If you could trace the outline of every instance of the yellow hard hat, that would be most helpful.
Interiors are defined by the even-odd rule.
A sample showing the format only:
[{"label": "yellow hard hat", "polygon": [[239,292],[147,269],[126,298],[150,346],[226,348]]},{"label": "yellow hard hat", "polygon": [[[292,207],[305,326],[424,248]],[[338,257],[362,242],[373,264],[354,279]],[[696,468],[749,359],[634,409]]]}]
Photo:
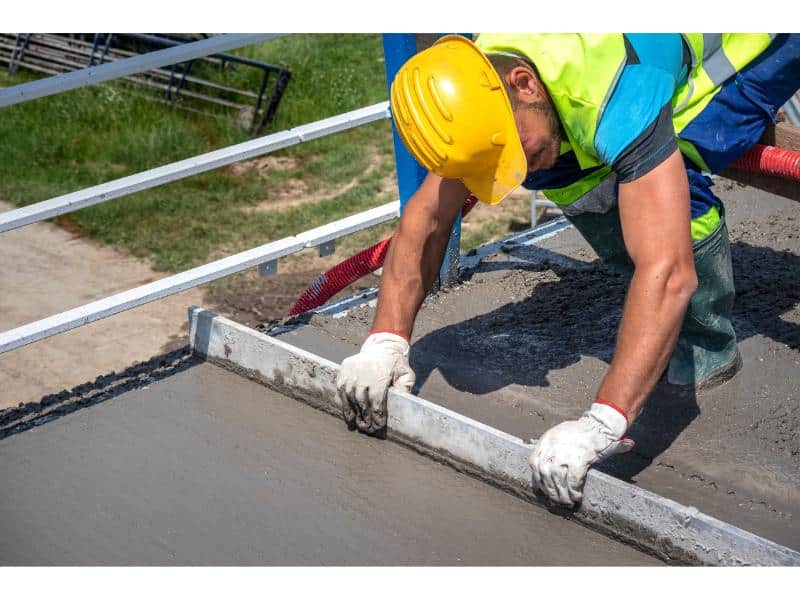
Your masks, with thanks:
[{"label": "yellow hard hat", "polygon": [[460,179],[479,200],[489,204],[497,204],[521,184],[526,176],[527,162],[516,127],[510,102],[502,81],[485,55],[473,42],[461,36],[451,35],[443,37],[432,46],[409,59],[398,72],[391,85],[391,107],[396,127],[409,152],[428,170],[445,178]]}]

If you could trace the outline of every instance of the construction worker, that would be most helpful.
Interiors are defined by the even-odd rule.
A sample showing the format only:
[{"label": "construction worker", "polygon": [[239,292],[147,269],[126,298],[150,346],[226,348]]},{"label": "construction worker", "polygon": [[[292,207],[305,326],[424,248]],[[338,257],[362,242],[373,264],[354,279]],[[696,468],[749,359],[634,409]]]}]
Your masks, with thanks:
[{"label": "construction worker", "polygon": [[735,161],[757,142],[781,105],[800,87],[800,34],[483,34],[473,41],[450,35],[408,60],[391,84],[391,106],[395,124],[407,148],[429,172],[418,191],[408,200],[385,262],[373,329],[358,354],[343,361],[338,382],[345,418],[367,433],[385,428],[387,386],[410,390],[415,380],[408,361],[409,341],[416,315],[437,274],[454,220],[470,193],[485,203],[497,204],[521,184],[540,191],[557,204],[605,262],[632,273],[613,359],[589,409],[578,419],[551,427],[536,443],[529,460],[537,486],[554,501],[570,506],[580,501],[587,470],[594,463],[634,446],[625,434],[664,371],[671,383],[707,388],[731,378],[742,365],[731,320],[734,286],[724,209],[706,173],[716,173]]}]

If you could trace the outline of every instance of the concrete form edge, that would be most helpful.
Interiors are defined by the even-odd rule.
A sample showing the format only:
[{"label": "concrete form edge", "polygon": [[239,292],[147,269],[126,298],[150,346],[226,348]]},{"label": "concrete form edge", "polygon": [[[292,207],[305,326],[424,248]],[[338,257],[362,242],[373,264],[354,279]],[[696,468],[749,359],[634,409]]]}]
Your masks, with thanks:
[{"label": "concrete form edge", "polygon": [[[694,507],[688,507],[595,470],[590,470],[584,491],[584,501],[576,512],[553,509],[603,532],[632,543],[665,559],[690,564],[721,565],[800,565],[800,553],[702,513]],[[531,447],[520,439],[413,395],[390,391],[388,435],[425,453],[534,501],[543,501],[533,486],[527,460]],[[340,415],[341,408],[334,381],[340,365],[198,307],[189,307],[190,345],[195,354],[335,415]]]}]

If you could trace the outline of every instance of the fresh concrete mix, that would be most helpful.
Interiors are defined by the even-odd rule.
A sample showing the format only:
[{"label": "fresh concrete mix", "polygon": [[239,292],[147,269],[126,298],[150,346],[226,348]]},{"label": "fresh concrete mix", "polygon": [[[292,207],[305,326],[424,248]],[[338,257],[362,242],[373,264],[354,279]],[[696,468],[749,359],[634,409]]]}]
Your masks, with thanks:
[{"label": "fresh concrete mix", "polygon": [[217,367],[186,356],[158,365],[151,377],[135,372],[123,381],[98,381],[74,398],[58,398],[49,413],[14,427],[7,422],[0,438],[0,565],[657,565],[658,560],[398,445],[348,431],[342,421]]},{"label": "fresh concrete mix", "polygon": [[[736,377],[716,389],[701,391],[671,386],[662,381],[632,429],[637,445],[633,452],[605,463],[602,470],[794,549],[800,545],[800,443],[800,207],[797,203],[721,179],[715,189],[726,205],[737,292],[734,321],[745,366]],[[536,437],[561,420],[577,417],[589,404],[611,359],[628,281],[605,268],[575,229],[568,229],[533,246],[507,243],[501,252],[481,262],[460,287],[427,299],[419,316],[412,340],[411,363],[418,377],[414,393],[520,438]],[[368,306],[351,310],[345,317],[313,316],[307,324],[280,335],[282,340],[337,362],[356,351],[369,330],[375,309]]]}]

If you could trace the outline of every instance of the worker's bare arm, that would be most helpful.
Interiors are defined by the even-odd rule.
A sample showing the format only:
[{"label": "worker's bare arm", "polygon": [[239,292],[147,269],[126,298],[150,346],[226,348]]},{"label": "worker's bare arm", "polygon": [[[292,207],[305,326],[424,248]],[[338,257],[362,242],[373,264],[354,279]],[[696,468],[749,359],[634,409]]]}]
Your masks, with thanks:
[{"label": "worker's bare arm", "polygon": [[612,365],[598,392],[598,397],[615,404],[627,413],[629,423],[635,418],[666,366],[677,341],[685,311],[697,285],[690,230],[690,201],[687,177],[680,153],[676,151],[663,163],[646,175],[632,182],[619,185],[619,210],[625,245],[635,265],[635,270],[627,295]]},{"label": "worker's bare arm", "polygon": [[425,179],[419,189],[409,200],[405,207],[385,260],[373,330],[398,332],[406,337],[410,337],[416,315],[439,270],[453,224],[469,193],[465,186],[458,180],[445,179],[430,173]]}]

